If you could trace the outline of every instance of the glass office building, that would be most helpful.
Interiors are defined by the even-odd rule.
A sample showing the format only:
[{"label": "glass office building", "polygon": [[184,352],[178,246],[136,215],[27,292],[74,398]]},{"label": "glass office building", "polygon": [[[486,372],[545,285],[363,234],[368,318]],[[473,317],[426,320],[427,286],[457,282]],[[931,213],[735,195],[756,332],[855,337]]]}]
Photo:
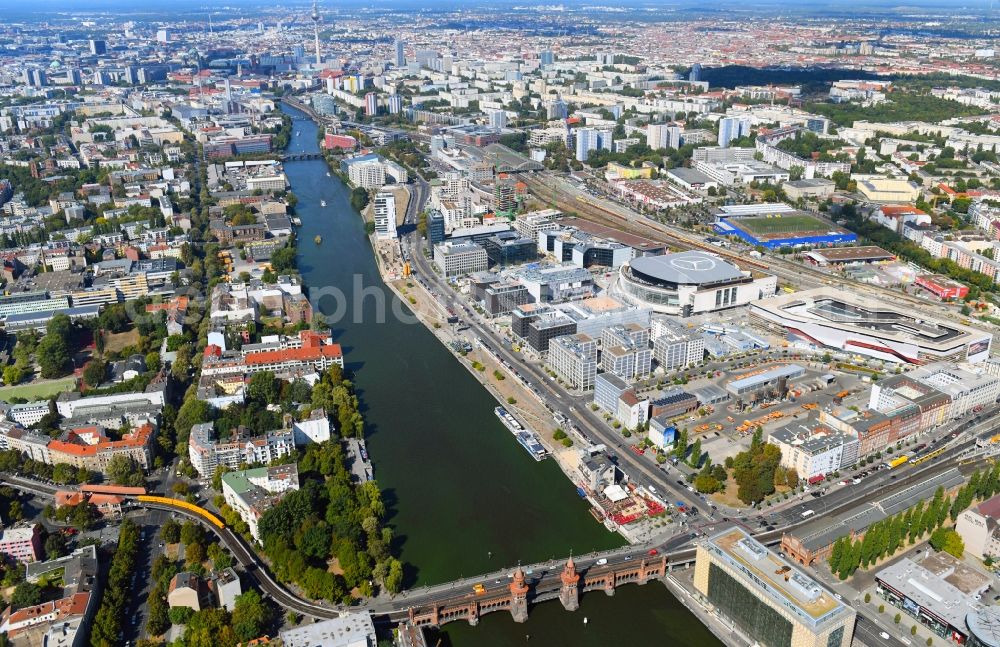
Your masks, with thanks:
[{"label": "glass office building", "polygon": [[741,633],[764,647],[849,647],[852,642],[856,613],[792,564],[771,551],[740,528],[729,528],[698,545],[694,580],[695,588],[725,621],[734,625]]}]

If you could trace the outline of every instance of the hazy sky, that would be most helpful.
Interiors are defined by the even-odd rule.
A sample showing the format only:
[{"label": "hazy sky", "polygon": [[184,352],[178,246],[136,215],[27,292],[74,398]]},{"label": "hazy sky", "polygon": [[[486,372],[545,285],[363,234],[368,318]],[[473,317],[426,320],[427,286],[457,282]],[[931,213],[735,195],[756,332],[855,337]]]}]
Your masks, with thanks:
[{"label": "hazy sky", "polygon": [[[508,5],[563,5],[567,7],[594,5],[662,6],[676,8],[733,8],[769,11],[793,8],[799,12],[807,12],[811,9],[822,11],[831,7],[877,7],[897,14],[916,9],[946,8],[956,17],[962,15],[964,8],[981,8],[990,6],[992,0],[823,0],[780,0],[757,2],[730,0],[619,0],[610,3],[603,0],[474,0],[423,0],[419,6],[428,8],[470,6],[496,7]],[[101,10],[136,11],[170,9],[224,11],[226,7],[246,7],[307,6],[312,0],[291,0],[275,2],[271,0],[224,0],[213,2],[202,0],[36,0],[30,3],[19,3],[12,0],[0,0],[0,11],[76,11]],[[331,8],[346,6],[376,6],[385,8],[418,4],[415,0],[320,0],[319,4]]]}]

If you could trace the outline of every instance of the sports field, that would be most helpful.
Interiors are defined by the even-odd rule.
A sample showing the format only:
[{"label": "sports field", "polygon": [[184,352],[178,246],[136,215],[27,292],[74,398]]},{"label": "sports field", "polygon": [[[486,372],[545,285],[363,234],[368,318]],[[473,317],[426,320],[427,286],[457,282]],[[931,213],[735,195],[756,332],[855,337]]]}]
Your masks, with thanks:
[{"label": "sports field", "polygon": [[757,217],[730,219],[729,223],[753,234],[762,235],[787,234],[825,232],[834,229],[838,229],[808,214],[796,214],[783,216],[765,217]]},{"label": "sports field", "polygon": [[14,397],[21,397],[30,401],[48,398],[61,392],[74,389],[76,382],[74,376],[52,380],[39,380],[35,382],[14,386],[0,387],[0,400],[7,401]]}]

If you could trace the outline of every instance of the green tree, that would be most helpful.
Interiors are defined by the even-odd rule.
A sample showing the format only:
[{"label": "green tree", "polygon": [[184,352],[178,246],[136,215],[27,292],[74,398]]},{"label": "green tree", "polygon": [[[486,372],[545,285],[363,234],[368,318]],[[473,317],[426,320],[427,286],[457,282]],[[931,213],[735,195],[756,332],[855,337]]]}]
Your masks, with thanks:
[{"label": "green tree", "polygon": [[269,623],[269,610],[258,592],[254,588],[236,597],[235,605],[232,615],[232,629],[238,640],[246,642],[261,636]]},{"label": "green tree", "polygon": [[218,465],[216,468],[212,478],[212,488],[221,493],[222,489],[222,477],[226,472],[230,471],[228,467],[224,465]]},{"label": "green tree", "polygon": [[281,381],[277,379],[273,373],[269,371],[264,371],[253,374],[247,386],[247,393],[248,397],[262,404],[278,404],[280,399]]},{"label": "green tree", "polygon": [[173,544],[178,542],[180,539],[181,531],[181,527],[179,523],[172,519],[166,521],[161,528],[160,535],[164,542]]},{"label": "green tree", "polygon": [[69,519],[73,527],[80,531],[88,530],[92,528],[100,516],[95,506],[89,503],[80,503],[72,508]]},{"label": "green tree", "polygon": [[701,443],[701,439],[699,438],[694,441],[691,447],[689,462],[692,467],[699,468],[702,456]]},{"label": "green tree", "polygon": [[107,465],[106,472],[111,482],[120,485],[134,487],[141,487],[145,485],[145,478],[142,468],[137,460],[128,455],[118,454],[111,458]]},{"label": "green tree", "polygon": [[682,429],[679,434],[673,450],[674,455],[678,460],[682,460],[686,455],[688,448],[688,433],[686,429]]},{"label": "green tree", "polygon": [[51,332],[46,334],[37,347],[36,356],[42,377],[49,379],[61,377],[70,372],[72,364],[69,344],[66,337]]},{"label": "green tree", "polygon": [[214,411],[211,404],[197,398],[192,397],[185,400],[178,411],[174,424],[178,444],[186,443],[192,426],[195,424],[211,421]]},{"label": "green tree", "polygon": [[88,362],[83,371],[83,379],[86,384],[91,387],[96,387],[104,382],[107,374],[107,366],[104,361],[95,358]]},{"label": "green tree", "polygon": [[147,601],[148,618],[146,628],[148,633],[153,636],[159,636],[164,634],[170,627],[170,623],[169,609],[165,599],[159,590],[153,589],[149,595]]},{"label": "green tree", "polygon": [[47,535],[44,545],[45,558],[49,560],[64,556],[68,553],[65,539],[62,533],[58,532],[54,532]]},{"label": "green tree", "polygon": [[401,590],[403,574],[402,564],[394,558],[390,558],[389,563],[388,572],[386,576],[384,584],[386,589],[393,594],[397,593]]},{"label": "green tree", "polygon": [[296,268],[296,252],[294,247],[290,246],[286,246],[279,249],[273,253],[270,260],[273,271],[279,274],[287,272]]},{"label": "green tree", "polygon": [[187,380],[191,367],[191,353],[188,346],[182,346],[176,351],[176,355],[171,366],[171,374],[175,379],[183,382]]},{"label": "green tree", "polygon": [[208,558],[212,560],[214,568],[217,570],[222,570],[233,565],[233,558],[217,543],[212,543],[208,545],[206,552]]},{"label": "green tree", "polygon": [[931,534],[930,541],[930,545],[937,551],[947,552],[957,558],[961,558],[964,553],[964,542],[961,536],[954,529],[946,528],[939,528]]},{"label": "green tree", "polygon": [[169,619],[172,624],[179,625],[184,625],[194,616],[194,610],[189,607],[171,607],[168,612]]},{"label": "green tree", "polygon": [[839,537],[834,543],[831,549],[831,553],[828,561],[831,572],[835,573],[839,572],[841,563],[844,553],[844,545],[846,538],[844,537]]},{"label": "green tree", "polygon": [[10,365],[3,368],[3,380],[5,385],[10,386],[20,383],[24,377],[24,370],[15,364],[16,365]]},{"label": "green tree", "polygon": [[36,605],[40,603],[42,598],[42,590],[38,585],[25,581],[21,581],[15,588],[11,596],[10,603],[14,609],[19,609]]},{"label": "green tree", "polygon": [[197,543],[202,543],[204,540],[204,532],[202,528],[198,523],[189,520],[183,523],[180,530],[180,540],[185,546]]},{"label": "green tree", "polygon": [[185,549],[184,556],[188,565],[198,565],[205,561],[206,557],[206,550],[203,543],[195,543],[185,544]]},{"label": "green tree", "polygon": [[701,493],[715,493],[721,488],[721,484],[712,474],[701,473],[694,479],[694,486],[697,491]]}]

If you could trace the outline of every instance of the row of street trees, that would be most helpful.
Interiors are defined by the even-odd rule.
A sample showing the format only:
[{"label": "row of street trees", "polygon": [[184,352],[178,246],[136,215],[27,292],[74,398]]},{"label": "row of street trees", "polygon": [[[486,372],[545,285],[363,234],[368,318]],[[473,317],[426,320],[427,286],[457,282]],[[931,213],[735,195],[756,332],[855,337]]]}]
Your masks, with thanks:
[{"label": "row of street trees", "polygon": [[908,509],[871,525],[865,532],[863,538],[842,537],[834,543],[829,561],[830,569],[843,581],[860,569],[866,569],[879,560],[893,555],[905,546],[912,545],[930,533],[933,547],[938,550],[944,550],[960,558],[965,547],[955,532],[944,525],[949,522],[954,523],[960,513],[969,507],[973,501],[986,499],[1000,492],[1000,463],[991,470],[974,472],[967,483],[952,497],[946,495],[943,487],[939,487],[930,502],[921,501]]}]

